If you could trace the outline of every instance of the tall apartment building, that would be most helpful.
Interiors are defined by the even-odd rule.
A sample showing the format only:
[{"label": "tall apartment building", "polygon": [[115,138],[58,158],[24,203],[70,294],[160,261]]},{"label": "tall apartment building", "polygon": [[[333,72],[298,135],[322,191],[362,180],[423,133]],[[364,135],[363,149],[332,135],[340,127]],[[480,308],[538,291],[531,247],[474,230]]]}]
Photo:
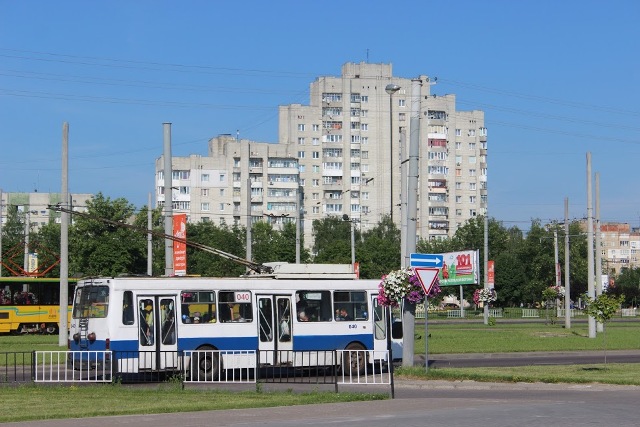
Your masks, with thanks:
[{"label": "tall apartment building", "polygon": [[[48,206],[57,204],[61,202],[61,193],[49,193],[33,192],[29,193],[9,192],[3,192],[0,204],[0,220],[4,225],[6,222],[9,208],[16,207],[20,213],[28,218],[31,231],[35,232],[50,221],[60,223],[60,213],[48,209]],[[70,194],[70,202],[74,210],[80,212],[86,212],[86,202],[94,197],[92,194]]]},{"label": "tall apartment building", "polygon": [[[271,222],[293,221],[299,213],[306,244],[312,244],[312,221],[329,215],[348,216],[363,232],[375,226],[384,215],[390,215],[399,227],[403,215],[401,203],[401,164],[406,162],[411,133],[410,118],[412,79],[393,77],[391,64],[345,63],[341,76],[320,77],[310,84],[310,105],[293,104],[279,107],[279,140],[277,144],[238,140],[230,136],[220,136],[210,140],[208,157],[194,156],[172,159],[173,209],[189,214],[190,221],[210,220],[245,223],[249,211],[253,222],[263,218]],[[430,94],[433,82],[426,76],[418,76],[422,83],[420,97],[420,145],[417,235],[422,238],[439,239],[449,237],[468,219],[487,212],[487,134],[482,111],[456,111],[455,95],[434,96]],[[156,161],[157,204],[164,204],[163,158]],[[384,90],[389,83],[400,87],[391,95]]]},{"label": "tall apartment building", "polygon": [[[341,76],[320,77],[310,85],[310,105],[294,104],[280,107],[279,143],[293,147],[300,162],[300,181],[305,190],[304,206],[307,221],[331,215],[347,215],[365,230],[377,224],[384,215],[390,215],[399,227],[403,215],[401,203],[401,165],[408,157],[408,147],[412,130],[410,126],[412,79],[393,77],[391,64],[362,63],[345,63]],[[487,208],[487,132],[482,111],[455,111],[455,95],[435,96],[430,93],[432,82],[427,76],[418,76],[422,82],[420,94],[420,139],[417,232],[419,238],[442,239],[453,235],[458,227],[474,216],[484,214]],[[400,86],[397,92],[390,94],[384,89],[390,84]],[[305,237],[309,234],[310,221],[305,224]]]}]

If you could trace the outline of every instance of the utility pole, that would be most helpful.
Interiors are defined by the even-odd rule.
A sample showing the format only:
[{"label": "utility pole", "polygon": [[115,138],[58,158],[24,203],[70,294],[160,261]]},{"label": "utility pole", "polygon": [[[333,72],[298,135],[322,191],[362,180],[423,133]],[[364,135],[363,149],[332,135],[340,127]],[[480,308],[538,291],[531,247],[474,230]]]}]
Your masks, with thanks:
[{"label": "utility pole", "polygon": [[0,277],[2,277],[2,262],[3,258],[2,255],[2,222],[3,202],[3,198],[2,190],[0,187]]},{"label": "utility pole", "polygon": [[[153,255],[152,246],[152,234],[148,232],[147,237],[147,275],[152,277],[153,273],[153,264],[152,259]],[[152,207],[151,209],[152,197],[150,191],[148,194],[148,202],[147,223],[147,227],[150,232],[152,229]]]},{"label": "utility pole", "polygon": [[[68,213],[61,212],[60,268],[59,326],[59,347],[66,347],[68,344],[69,332],[67,319],[69,293],[68,286],[69,265],[68,260],[68,238],[70,217]],[[62,140],[61,195],[61,201],[64,206],[68,207],[69,200],[68,187],[68,138],[69,126],[67,122],[63,122]]]},{"label": "utility pole", "polygon": [[569,270],[570,260],[569,233],[569,202],[568,198],[565,198],[565,329],[571,329],[571,310],[570,287],[570,274]]},{"label": "utility pole", "polygon": [[[171,141],[171,123],[163,123],[164,139],[164,194],[165,198],[164,207],[164,229],[166,235],[173,235],[173,219],[172,196],[172,164]],[[165,276],[169,277],[173,275],[174,271],[173,260],[173,240],[165,238]]]},{"label": "utility pole", "polygon": [[[603,293],[602,277],[601,231],[600,222],[600,195],[599,182],[600,176],[598,171],[595,174],[595,249],[595,293],[597,297]],[[596,326],[597,332],[604,332],[604,325],[597,321]]]},{"label": "utility pole", "polygon": [[[588,290],[588,298],[595,299],[594,276],[594,240],[593,214],[592,191],[591,160],[591,153],[587,151],[587,222],[588,234],[587,238],[588,264],[587,268]],[[594,316],[588,316],[588,334],[589,338],[596,338],[596,324]]]},{"label": "utility pole", "polygon": [[[419,79],[412,79],[410,133],[408,191],[407,195],[408,209],[402,214],[407,216],[406,254],[415,253],[416,249],[417,213],[417,199],[420,135],[421,87],[423,82]],[[403,309],[403,366],[413,366],[414,354],[415,310],[415,305],[405,298]],[[427,350],[428,340],[427,330],[428,326],[426,311],[425,312],[425,366],[428,367],[428,354]],[[425,297],[425,308],[428,304]]]}]

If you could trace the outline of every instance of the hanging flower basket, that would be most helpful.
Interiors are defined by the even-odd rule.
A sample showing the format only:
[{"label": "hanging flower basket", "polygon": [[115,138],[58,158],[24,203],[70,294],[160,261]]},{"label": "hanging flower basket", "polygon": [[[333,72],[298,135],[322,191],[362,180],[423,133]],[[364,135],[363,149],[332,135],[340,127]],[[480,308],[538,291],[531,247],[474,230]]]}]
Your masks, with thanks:
[{"label": "hanging flower basket", "polygon": [[474,303],[477,305],[481,303],[488,303],[495,302],[497,298],[497,294],[494,288],[482,288],[480,289],[476,289],[473,296]]},{"label": "hanging flower basket", "polygon": [[[379,286],[378,303],[383,306],[389,306],[396,307],[405,297],[410,302],[416,304],[421,303],[425,300],[425,295],[421,285],[419,279],[411,268],[406,268],[394,271],[387,275],[383,276]],[[437,296],[441,291],[439,284],[439,280],[437,278],[428,296],[429,298]]]},{"label": "hanging flower basket", "polygon": [[542,294],[544,300],[553,300],[559,298],[564,298],[565,294],[565,287],[561,286],[550,286],[544,290]]}]

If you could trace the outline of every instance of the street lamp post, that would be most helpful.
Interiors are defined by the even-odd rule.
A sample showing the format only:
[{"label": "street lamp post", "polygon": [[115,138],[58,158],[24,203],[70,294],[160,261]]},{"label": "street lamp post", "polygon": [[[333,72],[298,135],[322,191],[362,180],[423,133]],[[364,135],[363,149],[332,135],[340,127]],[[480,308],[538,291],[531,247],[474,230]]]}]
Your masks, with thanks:
[{"label": "street lamp post", "polygon": [[385,87],[385,91],[389,94],[389,101],[390,111],[389,115],[390,119],[389,123],[390,129],[390,138],[389,145],[390,151],[389,155],[390,165],[389,171],[390,175],[390,217],[393,222],[393,208],[394,204],[393,191],[393,121],[393,117],[392,98],[393,94],[397,92],[401,87],[395,84],[390,83]]}]

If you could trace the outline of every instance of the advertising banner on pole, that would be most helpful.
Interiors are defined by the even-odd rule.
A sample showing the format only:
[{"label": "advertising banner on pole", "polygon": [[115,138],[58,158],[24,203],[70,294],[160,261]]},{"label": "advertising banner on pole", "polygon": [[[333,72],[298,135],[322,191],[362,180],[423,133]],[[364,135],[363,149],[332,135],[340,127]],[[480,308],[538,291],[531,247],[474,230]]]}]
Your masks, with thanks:
[{"label": "advertising banner on pole", "polygon": [[[183,276],[187,274],[187,262],[186,243],[180,242],[173,240],[173,253],[174,275],[179,276]],[[177,214],[173,216],[173,235],[178,238],[186,240],[186,214]]]},{"label": "advertising banner on pole", "polygon": [[440,283],[440,287],[446,286],[479,284],[479,251],[470,250],[470,251],[451,252],[443,254],[443,264],[439,275]]}]

